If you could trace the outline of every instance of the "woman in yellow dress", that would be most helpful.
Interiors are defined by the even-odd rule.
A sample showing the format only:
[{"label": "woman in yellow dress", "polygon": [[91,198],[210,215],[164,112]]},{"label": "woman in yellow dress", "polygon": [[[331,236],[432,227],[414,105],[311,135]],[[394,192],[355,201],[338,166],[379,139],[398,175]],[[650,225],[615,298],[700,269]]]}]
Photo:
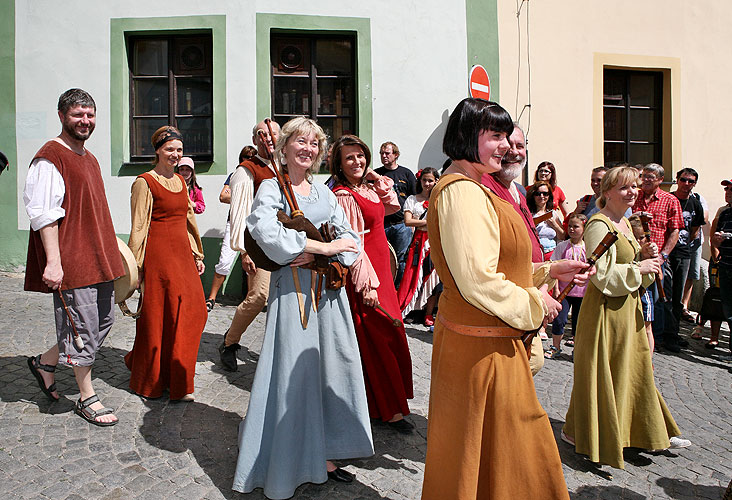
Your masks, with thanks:
[{"label": "woman in yellow dress", "polygon": [[591,461],[623,469],[623,447],[634,447],[652,450],[690,446],[689,440],[675,438],[680,432],[654,382],[651,355],[642,313],[640,287],[649,287],[660,268],[657,246],[652,243],[638,244],[624,212],[636,202],[638,172],[629,166],[610,169],[602,180],[601,191],[597,204],[601,209],[586,225],[584,239],[588,251],[593,251],[609,231],[617,232],[620,239],[595,263],[596,271],[587,288],[578,319],[574,353],[574,383],[562,439],[575,446],[575,452],[588,455]]},{"label": "woman in yellow dress", "polygon": [[[548,418],[537,398],[526,352],[520,338],[524,331],[537,329],[546,316],[551,320],[561,307],[546,291],[550,277],[572,282],[576,272],[587,267],[585,263],[570,261],[542,264],[535,272],[531,262],[531,243],[522,218],[512,205],[495,195],[479,183],[482,175],[500,170],[502,157],[509,149],[507,138],[513,131],[513,122],[508,113],[496,103],[469,98],[460,102],[449,118],[442,149],[453,161],[431,193],[427,222],[433,262],[444,286],[434,332],[425,476],[422,500],[513,500],[533,498],[569,499],[559,455]],[[586,282],[586,272],[577,283]]]}]

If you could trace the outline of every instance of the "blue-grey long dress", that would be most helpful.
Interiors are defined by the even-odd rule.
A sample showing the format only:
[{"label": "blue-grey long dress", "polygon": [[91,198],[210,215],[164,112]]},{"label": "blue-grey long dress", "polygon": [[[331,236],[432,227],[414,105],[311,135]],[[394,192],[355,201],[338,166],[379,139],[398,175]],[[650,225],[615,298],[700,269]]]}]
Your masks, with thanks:
[{"label": "blue-grey long dress", "polygon": [[[326,460],[362,457],[373,455],[373,444],[360,357],[345,288],[323,291],[317,314],[313,310],[311,296],[311,270],[296,268],[308,318],[307,329],[302,327],[292,268],[286,266],[271,274],[265,336],[253,383],[248,411],[239,428],[239,452],[233,489],[245,493],[261,486],[269,499],[290,498],[298,486],[306,482],[321,483],[327,481]],[[262,181],[255,197],[247,223],[248,230],[272,260],[281,264],[289,263],[304,250],[306,238],[304,233],[285,228],[276,218],[277,209],[290,212],[275,179]],[[333,193],[324,185],[312,184],[310,196],[296,196],[299,207],[316,227],[327,221],[335,227],[338,235],[360,242],[360,238],[351,228]],[[355,261],[357,253],[338,254],[337,259],[347,267]]]}]

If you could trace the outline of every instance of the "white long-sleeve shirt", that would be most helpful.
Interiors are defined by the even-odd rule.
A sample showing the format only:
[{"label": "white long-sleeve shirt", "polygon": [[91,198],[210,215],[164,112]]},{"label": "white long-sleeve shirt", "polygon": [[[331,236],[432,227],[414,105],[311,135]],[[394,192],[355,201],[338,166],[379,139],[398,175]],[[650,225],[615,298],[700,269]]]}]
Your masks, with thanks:
[{"label": "white long-sleeve shirt", "polygon": [[[231,191],[230,214],[230,245],[233,250],[246,253],[244,241],[244,233],[246,229],[246,218],[250,213],[254,195],[254,178],[251,172],[245,167],[238,167],[232,175],[229,183]],[[270,162],[258,156],[257,158],[264,163],[271,169]]]},{"label": "white long-sleeve shirt", "polygon": [[31,165],[26,180],[23,197],[26,211],[30,220],[31,228],[36,231],[64,217],[66,212],[61,206],[65,196],[65,184],[62,176],[54,164],[45,158],[36,158]]}]

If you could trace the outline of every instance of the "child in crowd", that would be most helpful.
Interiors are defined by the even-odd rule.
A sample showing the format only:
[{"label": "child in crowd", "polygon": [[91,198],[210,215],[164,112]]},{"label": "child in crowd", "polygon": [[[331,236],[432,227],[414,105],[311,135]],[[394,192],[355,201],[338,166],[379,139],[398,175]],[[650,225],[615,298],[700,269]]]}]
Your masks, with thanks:
[{"label": "child in crowd", "polygon": [[[572,337],[565,342],[568,346],[573,346],[576,332],[576,326],[580,308],[585,292],[586,286],[575,286],[562,302],[562,309],[552,324],[552,346],[545,353],[545,359],[558,359],[561,353],[561,342],[568,319],[568,315],[571,308],[572,322]],[[559,243],[551,256],[551,260],[574,260],[586,262],[586,251],[583,239],[585,224],[587,220],[586,215],[573,213],[567,217],[567,231],[570,238]],[[568,283],[559,281],[555,293],[557,297]]]},{"label": "child in crowd", "polygon": [[424,325],[430,327],[434,326],[434,319],[433,314],[441,288],[439,278],[429,257],[430,249],[427,232],[427,226],[426,215],[431,191],[440,176],[437,170],[431,167],[427,167],[417,172],[416,176],[418,181],[417,194],[409,196],[406,200],[403,208],[404,212],[405,225],[415,229],[413,238],[408,251],[405,263],[405,268],[398,292],[399,306],[404,317],[412,311],[424,308],[425,312]]},{"label": "child in crowd", "polygon": [[[648,339],[651,355],[653,356],[655,343],[652,329],[652,325],[654,318],[654,304],[656,300],[655,294],[656,294],[654,286],[649,289],[644,290],[641,288],[642,293],[641,298],[642,308],[646,332]],[[640,217],[638,214],[632,214],[628,219],[632,229],[634,237],[640,244],[645,240],[645,236]]]},{"label": "child in crowd", "polygon": [[186,183],[190,198],[194,205],[194,211],[197,215],[203,213],[205,209],[205,204],[202,192],[202,188],[197,184],[194,163],[190,157],[183,157],[180,160],[176,169],[178,173],[182,176]]}]

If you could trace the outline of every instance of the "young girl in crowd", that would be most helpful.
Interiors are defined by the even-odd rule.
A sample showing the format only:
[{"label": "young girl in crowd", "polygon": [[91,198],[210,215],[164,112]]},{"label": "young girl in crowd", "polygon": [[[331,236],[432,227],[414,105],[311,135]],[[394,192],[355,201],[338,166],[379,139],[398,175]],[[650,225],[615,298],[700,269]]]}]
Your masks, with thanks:
[{"label": "young girl in crowd", "polygon": [[[580,308],[586,287],[576,285],[562,302],[562,308],[559,314],[552,323],[552,345],[549,350],[545,352],[545,358],[556,359],[561,355],[561,341],[571,308],[572,317],[572,337],[566,341],[567,345],[573,346],[576,332],[576,326]],[[567,220],[567,230],[570,240],[564,240],[558,244],[552,255],[551,260],[555,261],[565,259],[586,262],[586,251],[583,239],[585,225],[587,218],[582,214],[571,214]],[[556,297],[568,283],[559,281],[555,295]]]},{"label": "young girl in crowd", "polygon": [[406,226],[415,228],[414,235],[407,254],[405,271],[398,292],[399,306],[404,317],[414,310],[425,309],[424,325],[429,327],[434,325],[433,313],[439,293],[439,279],[430,258],[430,248],[428,239],[426,215],[429,203],[430,194],[439,177],[439,173],[435,168],[427,167],[417,173],[418,186],[416,195],[409,196],[404,205],[404,216]]},{"label": "young girl in crowd", "polygon": [[[653,356],[655,342],[652,329],[652,324],[654,320],[654,304],[656,300],[655,293],[651,291],[656,289],[652,286],[651,289],[645,289],[641,295],[642,312],[643,314],[646,334],[648,338],[651,356]],[[632,214],[628,219],[632,229],[634,237],[637,241],[642,242],[646,239],[639,214]]]},{"label": "young girl in crowd", "polygon": [[202,192],[202,188],[197,184],[193,159],[189,157],[182,157],[179,162],[176,170],[185,180],[188,190],[189,196],[194,206],[194,213],[199,214],[203,213],[205,209],[205,204]]}]

